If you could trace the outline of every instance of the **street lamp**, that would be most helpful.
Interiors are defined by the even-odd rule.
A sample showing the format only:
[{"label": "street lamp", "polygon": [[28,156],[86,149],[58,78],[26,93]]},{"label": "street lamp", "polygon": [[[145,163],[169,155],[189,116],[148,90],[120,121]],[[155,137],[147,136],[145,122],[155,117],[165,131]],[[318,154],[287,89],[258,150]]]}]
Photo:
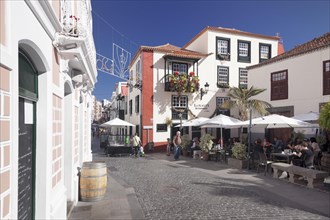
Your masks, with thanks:
[{"label": "street lamp", "polygon": [[249,111],[249,120],[248,135],[248,168],[250,171],[250,158],[251,142],[251,136],[252,120],[252,109],[250,106]]},{"label": "street lamp", "polygon": [[200,99],[202,100],[203,95],[207,94],[207,93],[209,90],[209,85],[207,81],[205,85],[204,86],[204,90],[202,87],[200,90]]}]

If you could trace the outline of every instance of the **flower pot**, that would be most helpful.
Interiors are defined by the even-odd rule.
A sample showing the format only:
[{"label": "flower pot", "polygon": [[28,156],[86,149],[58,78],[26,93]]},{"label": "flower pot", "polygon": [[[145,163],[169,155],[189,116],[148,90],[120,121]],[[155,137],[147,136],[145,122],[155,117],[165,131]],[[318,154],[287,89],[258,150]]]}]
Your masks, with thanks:
[{"label": "flower pot", "polygon": [[188,150],[186,149],[182,149],[182,153],[184,157],[185,155],[187,158],[188,154]]},{"label": "flower pot", "polygon": [[324,171],[330,172],[330,153],[326,153],[324,152],[322,153],[321,164],[321,169]]},{"label": "flower pot", "polygon": [[208,161],[209,160],[209,156],[208,152],[203,152],[202,155],[204,161]]},{"label": "flower pot", "polygon": [[241,160],[233,158],[228,158],[228,165],[231,167],[238,169],[246,169],[248,166],[248,161],[247,159]]}]

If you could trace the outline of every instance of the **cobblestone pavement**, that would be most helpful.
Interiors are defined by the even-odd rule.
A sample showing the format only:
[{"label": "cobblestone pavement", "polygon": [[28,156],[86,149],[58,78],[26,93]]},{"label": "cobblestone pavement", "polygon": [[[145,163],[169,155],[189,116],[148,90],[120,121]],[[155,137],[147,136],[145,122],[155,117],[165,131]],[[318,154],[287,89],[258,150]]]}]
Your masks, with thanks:
[{"label": "cobblestone pavement", "polygon": [[[223,178],[218,175],[213,175],[212,172],[204,172],[192,167],[181,165],[179,161],[168,161],[154,158],[154,157],[135,158],[129,157],[115,157],[106,159],[107,166],[112,177],[125,183],[129,187],[134,188],[135,192],[146,219],[234,219],[330,219],[320,214],[314,213],[301,207],[294,202],[284,199],[278,195],[264,190],[261,185],[252,184],[242,176],[242,179],[237,179]],[[199,163],[214,163],[215,169],[213,170],[227,169],[226,165],[221,165],[220,163],[199,161]]]}]

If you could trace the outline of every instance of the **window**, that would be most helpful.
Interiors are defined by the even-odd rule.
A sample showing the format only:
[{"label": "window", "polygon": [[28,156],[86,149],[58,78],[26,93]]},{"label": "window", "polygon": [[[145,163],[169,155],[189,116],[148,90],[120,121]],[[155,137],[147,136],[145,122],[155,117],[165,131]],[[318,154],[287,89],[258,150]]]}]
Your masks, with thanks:
[{"label": "window", "polygon": [[139,82],[141,79],[141,64],[140,59],[136,64],[136,82]]},{"label": "window", "polygon": [[129,114],[132,115],[132,100],[130,100],[129,103]]},{"label": "window", "polygon": [[225,88],[223,87],[228,88],[229,86],[229,67],[222,66],[218,66],[217,69],[217,74],[218,78],[217,83],[218,87]]},{"label": "window", "polygon": [[167,127],[169,127],[165,124],[157,124],[156,126],[157,132],[167,132]]},{"label": "window", "polygon": [[247,69],[241,68],[239,68],[239,87],[245,89],[247,89],[248,79],[248,73]]},{"label": "window", "polygon": [[140,127],[141,126],[137,125],[135,127],[135,133],[139,134],[137,135],[140,136]]},{"label": "window", "polygon": [[259,46],[259,62],[262,62],[271,58],[271,45],[269,44],[264,44],[260,43]]},{"label": "window", "polygon": [[330,60],[328,60],[323,62],[323,95],[330,95]]},{"label": "window", "polygon": [[38,73],[36,69],[29,56],[23,52],[20,48],[19,53],[19,94],[22,96],[32,99],[33,101],[37,101],[38,99]]},{"label": "window", "polygon": [[181,63],[173,62],[172,65],[172,73],[177,72],[179,72],[181,74],[188,74],[188,65],[185,63]]},{"label": "window", "polygon": [[[131,70],[130,73],[130,77],[129,82],[132,83],[133,83],[133,70]],[[133,87],[130,83],[129,88],[129,92],[132,92],[133,91]]]},{"label": "window", "polygon": [[135,98],[135,113],[139,113],[139,96],[138,94]]},{"label": "window", "polygon": [[250,62],[251,58],[250,57],[251,51],[250,53],[251,42],[247,41],[244,41],[238,40],[238,61],[241,62]]},{"label": "window", "polygon": [[173,95],[172,98],[172,119],[180,119],[180,113],[181,115],[181,119],[187,119],[188,117],[188,110],[187,112],[188,106],[188,97],[186,96],[179,96]]},{"label": "window", "polygon": [[288,99],[288,70],[284,70],[282,71],[271,73],[271,100],[277,100]]},{"label": "window", "polygon": [[126,100],[124,104],[125,106],[124,107],[125,115],[129,114],[128,113],[127,108],[128,110],[127,104],[128,106],[128,102]]},{"label": "window", "polygon": [[188,97],[186,96],[177,96],[173,95],[172,98],[172,107],[177,108],[187,108],[188,106]]},{"label": "window", "polygon": [[229,97],[216,97],[216,107],[217,109],[221,109],[221,105],[226,101],[229,100]]},{"label": "window", "polygon": [[224,38],[216,37],[216,59],[221,60],[230,60],[230,39],[228,38]]}]

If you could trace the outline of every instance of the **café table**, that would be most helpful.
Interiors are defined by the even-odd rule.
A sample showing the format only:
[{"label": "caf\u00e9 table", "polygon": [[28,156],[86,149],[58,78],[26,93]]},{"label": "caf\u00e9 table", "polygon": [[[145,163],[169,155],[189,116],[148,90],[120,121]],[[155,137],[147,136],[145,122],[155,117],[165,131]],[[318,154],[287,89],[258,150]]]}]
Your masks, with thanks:
[{"label": "caf\u00e9 table", "polygon": [[272,161],[278,161],[285,162],[289,164],[290,164],[290,163],[292,159],[295,154],[291,153],[287,153],[281,152],[283,153],[272,153],[271,152],[270,157]]}]

